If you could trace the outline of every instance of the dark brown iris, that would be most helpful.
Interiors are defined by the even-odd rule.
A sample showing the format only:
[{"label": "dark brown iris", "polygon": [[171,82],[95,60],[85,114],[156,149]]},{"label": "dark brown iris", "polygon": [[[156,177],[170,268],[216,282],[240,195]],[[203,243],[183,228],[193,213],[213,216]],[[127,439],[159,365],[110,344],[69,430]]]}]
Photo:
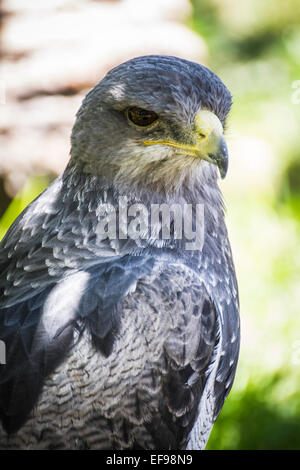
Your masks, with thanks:
[{"label": "dark brown iris", "polygon": [[130,121],[132,121],[135,125],[144,127],[148,126],[158,119],[158,117],[156,113],[152,111],[147,110],[137,107],[133,107],[129,109],[128,108],[127,115]]}]

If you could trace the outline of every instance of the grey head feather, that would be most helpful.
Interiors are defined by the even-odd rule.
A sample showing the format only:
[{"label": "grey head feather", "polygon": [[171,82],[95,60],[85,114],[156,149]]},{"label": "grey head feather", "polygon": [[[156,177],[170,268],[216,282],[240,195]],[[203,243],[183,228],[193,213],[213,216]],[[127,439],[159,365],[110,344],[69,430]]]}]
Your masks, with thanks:
[{"label": "grey head feather", "polygon": [[[194,118],[197,111],[207,109],[216,114],[224,126],[231,106],[231,94],[219,78],[204,66],[178,58],[165,56],[145,56],[128,61],[111,70],[87,95],[78,111],[71,138],[71,164],[80,164],[85,172],[102,176],[104,185],[112,181],[115,187],[126,190],[148,188],[153,192],[164,190],[164,195],[170,194],[175,187],[178,194],[187,183],[190,191],[194,185],[201,186],[202,171],[204,172],[203,181],[216,179],[217,171],[211,164],[200,164],[191,157],[177,156],[172,149],[154,150],[141,145],[143,138],[151,133],[152,139],[169,140],[190,137],[194,130]],[[129,125],[124,118],[125,110],[132,106],[136,106],[153,111],[160,116],[160,124],[154,129],[138,129]],[[101,145],[101,154],[98,153]]]}]

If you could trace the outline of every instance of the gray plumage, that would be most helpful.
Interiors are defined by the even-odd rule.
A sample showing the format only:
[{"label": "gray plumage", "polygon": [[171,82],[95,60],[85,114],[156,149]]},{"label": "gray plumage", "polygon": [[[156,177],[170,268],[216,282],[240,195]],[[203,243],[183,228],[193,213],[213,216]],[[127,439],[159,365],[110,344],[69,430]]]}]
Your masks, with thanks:
[{"label": "gray plumage", "polygon": [[[205,447],[210,431],[232,386],[238,358],[239,336],[238,293],[231,252],[224,220],[222,199],[217,183],[218,171],[215,165],[168,145],[143,145],[144,140],[195,143],[194,117],[200,108],[214,112],[224,126],[231,103],[230,93],[217,76],[203,66],[177,58],[164,56],[148,56],[134,59],[115,68],[86,96],[78,113],[72,134],[71,159],[63,175],[53,182],[14,222],[0,245],[0,338],[6,345],[6,365],[0,365],[0,412],[3,428],[0,432],[0,448],[143,449],[201,449]],[[119,196],[126,197],[129,204],[141,203],[148,208],[154,204],[204,204],[204,244],[202,250],[185,250],[186,239],[156,239],[152,237],[124,238],[119,231],[115,239],[98,240],[97,229],[101,219],[101,204],[118,205]],[[126,112],[131,106],[151,110],[159,116],[158,125],[139,128],[127,120]]]}]

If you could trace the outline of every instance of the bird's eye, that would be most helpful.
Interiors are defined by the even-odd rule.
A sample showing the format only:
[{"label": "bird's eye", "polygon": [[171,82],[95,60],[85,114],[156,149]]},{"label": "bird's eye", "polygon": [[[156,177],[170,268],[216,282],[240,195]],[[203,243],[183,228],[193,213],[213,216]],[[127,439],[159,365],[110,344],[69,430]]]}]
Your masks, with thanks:
[{"label": "bird's eye", "polygon": [[158,119],[158,115],[155,112],[147,110],[137,107],[132,107],[127,110],[127,115],[128,119],[136,125],[139,126],[144,127],[148,126],[154,122]]}]

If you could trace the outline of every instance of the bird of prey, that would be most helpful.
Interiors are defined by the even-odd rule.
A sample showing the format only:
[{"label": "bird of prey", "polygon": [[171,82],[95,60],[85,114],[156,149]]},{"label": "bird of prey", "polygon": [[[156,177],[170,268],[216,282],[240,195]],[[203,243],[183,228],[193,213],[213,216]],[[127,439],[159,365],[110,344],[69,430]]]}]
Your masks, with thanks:
[{"label": "bird of prey", "polygon": [[[132,59],[112,69],[86,96],[77,114],[71,137],[71,156],[64,173],[27,207],[11,226],[0,246],[0,338],[5,345],[6,363],[0,365],[0,448],[9,449],[204,449],[212,427],[232,386],[239,354],[239,307],[237,283],[224,217],[224,205],[218,185],[219,172],[223,178],[227,172],[228,154],[223,131],[231,104],[231,94],[216,74],[199,64],[175,57],[150,55]],[[198,232],[196,227],[203,237],[202,244],[193,243],[190,235]],[[190,224],[190,230],[179,230],[183,223]],[[157,211],[154,222],[150,216]]]}]

